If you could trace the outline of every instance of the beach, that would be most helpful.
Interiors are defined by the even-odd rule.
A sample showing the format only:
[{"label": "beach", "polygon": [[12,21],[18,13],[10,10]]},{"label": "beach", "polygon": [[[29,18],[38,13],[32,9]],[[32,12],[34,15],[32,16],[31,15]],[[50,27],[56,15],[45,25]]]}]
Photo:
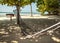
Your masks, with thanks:
[{"label": "beach", "polygon": [[60,43],[60,1],[58,0],[0,0],[0,43]]},{"label": "beach", "polygon": [[[32,17],[29,15],[25,16],[25,15],[22,16],[21,14],[21,18],[24,19],[40,19],[41,18],[46,19],[44,18],[49,19],[60,19],[60,16],[53,16],[55,15],[51,16],[45,16],[37,15],[33,15],[33,17]],[[9,20],[11,18],[5,15],[3,17],[3,14],[0,18],[0,20]],[[12,16],[12,19],[16,19],[16,14],[13,18]]]},{"label": "beach", "polygon": [[[39,36],[39,38],[34,38],[34,39],[23,39],[24,40],[20,39],[21,36],[23,36],[23,37],[30,34],[33,34],[39,31],[41,31],[43,29],[47,28],[47,27],[50,27],[51,25],[53,25],[57,23],[60,22],[60,20],[59,17],[57,17],[57,16],[55,17],[55,16],[34,16],[34,17],[31,17],[31,16],[21,16],[22,19],[22,24],[21,24],[22,26],[19,26],[16,24],[16,17],[13,17],[13,20],[12,21],[10,21],[10,18],[7,17],[0,17],[0,41],[1,43],[11,43],[14,42],[14,43],[59,43],[53,40],[52,38],[54,36],[55,37],[56,36],[56,37],[59,36],[58,38],[60,37],[60,35],[57,35],[56,33],[53,34],[53,36],[50,35],[46,33],[46,34],[43,35],[42,36]],[[21,34],[21,31],[20,31],[22,29],[23,30]],[[26,34],[24,35],[24,34]],[[58,31],[59,32],[59,31]],[[23,34],[22,34],[23,33]],[[59,33],[60,34],[60,33]],[[47,40],[48,39],[48,40]]]}]

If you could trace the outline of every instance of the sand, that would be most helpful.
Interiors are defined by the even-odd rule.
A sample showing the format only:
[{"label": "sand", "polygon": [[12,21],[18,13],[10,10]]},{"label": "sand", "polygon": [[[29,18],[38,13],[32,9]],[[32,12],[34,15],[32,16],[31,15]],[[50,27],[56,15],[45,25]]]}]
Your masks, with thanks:
[{"label": "sand", "polygon": [[[60,19],[60,16],[42,16],[36,15],[32,17],[30,16],[21,16],[22,19],[39,19],[41,18],[46,19],[44,18],[49,19]],[[5,17],[0,17],[0,20],[10,20],[10,17],[9,17],[3,16]],[[16,16],[15,16],[13,17],[12,18],[12,19],[16,19]]]},{"label": "sand", "polygon": [[[55,17],[53,18],[52,16],[49,17],[49,16],[44,16],[42,17],[42,16],[41,17],[35,16],[35,17],[30,17],[30,16],[21,16],[23,22],[22,22],[23,23],[22,26],[19,27],[16,23],[16,20],[13,20],[13,21],[9,21],[9,18],[6,17],[2,17],[0,18],[0,41],[1,43],[59,43],[52,39],[52,36],[48,34],[43,35],[38,37],[38,38],[35,38],[35,39],[25,39],[25,40],[22,40],[20,38],[21,37],[20,31],[21,32],[20,29],[22,28],[23,29],[23,33],[27,35],[30,34],[36,33],[38,31],[42,30],[42,29],[44,29],[60,21],[60,19]],[[53,34],[54,37],[56,36],[57,37],[57,35],[56,34]],[[15,19],[15,17],[12,18]],[[60,35],[58,37],[59,38]],[[60,34],[60,33],[59,33]],[[56,38],[55,38],[56,39]],[[48,39],[48,40],[47,40]]]}]

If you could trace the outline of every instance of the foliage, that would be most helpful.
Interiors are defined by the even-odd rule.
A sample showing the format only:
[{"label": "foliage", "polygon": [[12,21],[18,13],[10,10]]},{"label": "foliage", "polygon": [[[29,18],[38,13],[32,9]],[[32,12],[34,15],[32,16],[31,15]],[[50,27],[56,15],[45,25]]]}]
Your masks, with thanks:
[{"label": "foliage", "polygon": [[37,8],[39,9],[36,9],[40,12],[46,12],[44,11],[52,12],[58,9],[59,7],[59,1],[57,0],[52,0],[54,1],[50,0],[38,0],[37,3]]},{"label": "foliage", "polygon": [[24,6],[26,2],[23,0],[0,0],[0,3],[4,5],[7,4],[9,6],[14,6],[19,5],[20,6]]},{"label": "foliage", "polygon": [[32,3],[36,2],[34,1],[36,0],[26,0],[26,4],[29,5],[30,5],[31,12],[31,16],[33,16],[32,13]]},{"label": "foliage", "polygon": [[0,4],[4,5],[7,4],[9,6],[16,6],[17,10],[16,8],[17,12],[17,24],[20,24],[21,20],[20,22],[20,17],[19,10],[20,12],[20,7],[22,7],[28,4],[33,2],[35,0],[30,1],[32,0],[0,0]]},{"label": "foliage", "polygon": [[34,0],[25,0],[26,4],[30,4],[36,1]]}]

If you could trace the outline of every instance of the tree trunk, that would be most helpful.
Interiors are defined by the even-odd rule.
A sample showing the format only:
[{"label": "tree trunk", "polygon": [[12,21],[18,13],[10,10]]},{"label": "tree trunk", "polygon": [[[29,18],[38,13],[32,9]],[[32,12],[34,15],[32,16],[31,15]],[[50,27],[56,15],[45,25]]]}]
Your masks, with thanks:
[{"label": "tree trunk", "polygon": [[41,12],[41,15],[44,15],[44,12]]},{"label": "tree trunk", "polygon": [[50,10],[49,13],[48,11],[49,15],[51,14]]},{"label": "tree trunk", "polygon": [[33,16],[32,13],[32,6],[30,2],[31,13],[31,18]]},{"label": "tree trunk", "polygon": [[20,7],[18,6],[16,6],[17,10],[17,23],[19,26],[21,22],[20,19],[21,19],[20,16]]}]

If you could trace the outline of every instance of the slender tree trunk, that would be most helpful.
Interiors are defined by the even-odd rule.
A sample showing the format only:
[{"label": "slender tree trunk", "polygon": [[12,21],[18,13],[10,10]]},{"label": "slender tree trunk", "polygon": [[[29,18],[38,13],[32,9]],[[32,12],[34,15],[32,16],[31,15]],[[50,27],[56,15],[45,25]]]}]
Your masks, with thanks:
[{"label": "slender tree trunk", "polygon": [[20,7],[18,6],[16,6],[17,10],[17,24],[20,25],[21,20],[20,22],[21,17],[20,19],[20,14],[19,10],[20,12]]},{"label": "slender tree trunk", "polygon": [[49,13],[48,11],[49,15],[51,14],[50,10]]},{"label": "slender tree trunk", "polygon": [[42,12],[41,15],[44,15],[44,12]]},{"label": "slender tree trunk", "polygon": [[33,16],[32,13],[32,6],[30,2],[31,13],[31,18]]}]

